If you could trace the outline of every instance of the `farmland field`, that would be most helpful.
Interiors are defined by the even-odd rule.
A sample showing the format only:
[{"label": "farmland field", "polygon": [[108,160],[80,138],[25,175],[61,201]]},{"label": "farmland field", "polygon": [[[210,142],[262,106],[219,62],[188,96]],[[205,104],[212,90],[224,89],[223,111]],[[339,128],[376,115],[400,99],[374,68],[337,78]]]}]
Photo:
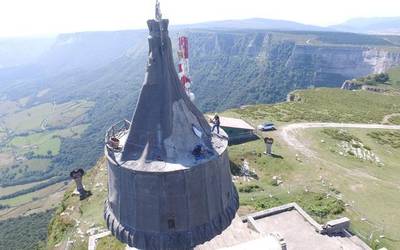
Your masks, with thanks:
[{"label": "farmland field", "polygon": [[[0,205],[11,206],[12,213],[6,213],[11,216],[19,215],[16,212],[24,213],[25,209],[32,210],[28,203],[35,203],[37,207],[37,201],[47,196],[60,189],[63,185],[52,179],[52,175],[47,174],[51,169],[53,159],[59,154],[64,140],[69,139],[76,139],[80,137],[90,125],[87,121],[86,114],[95,106],[93,102],[83,100],[57,104],[55,103],[45,103],[32,106],[29,106],[30,97],[25,97],[15,102],[7,101],[2,101],[0,107]],[[42,203],[44,208],[51,208],[55,203]],[[44,95],[48,92],[44,90],[39,95]],[[0,219],[7,219],[7,216],[1,216]]]}]

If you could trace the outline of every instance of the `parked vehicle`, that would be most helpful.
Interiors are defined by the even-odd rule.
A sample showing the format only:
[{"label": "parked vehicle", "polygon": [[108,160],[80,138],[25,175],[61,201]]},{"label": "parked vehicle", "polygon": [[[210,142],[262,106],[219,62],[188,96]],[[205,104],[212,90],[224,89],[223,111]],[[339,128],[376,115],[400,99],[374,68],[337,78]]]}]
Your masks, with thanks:
[{"label": "parked vehicle", "polygon": [[264,124],[260,124],[257,128],[259,129],[257,130],[265,131],[269,131],[276,130],[276,129],[273,123],[262,123]]}]

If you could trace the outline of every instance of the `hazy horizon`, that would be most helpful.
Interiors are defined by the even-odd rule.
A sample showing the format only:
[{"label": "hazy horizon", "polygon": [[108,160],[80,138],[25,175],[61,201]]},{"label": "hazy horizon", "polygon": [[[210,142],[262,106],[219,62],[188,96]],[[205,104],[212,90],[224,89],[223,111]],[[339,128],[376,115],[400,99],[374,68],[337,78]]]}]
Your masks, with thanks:
[{"label": "hazy horizon", "polygon": [[[53,36],[62,33],[70,33],[90,31],[107,31],[141,29],[146,28],[146,20],[154,16],[154,0],[149,0],[145,3],[134,0],[117,0],[113,1],[99,0],[87,0],[83,1],[73,0],[39,0],[35,1],[21,0],[3,0],[0,11],[0,38]],[[292,21],[304,24],[325,27],[342,23],[350,19],[359,18],[390,17],[400,16],[397,12],[400,7],[400,2],[393,0],[381,0],[378,5],[365,4],[365,1],[358,0],[352,1],[339,0],[335,1],[327,1],[307,0],[295,2],[288,0],[282,0],[278,2],[270,2],[259,0],[251,0],[234,2],[226,0],[215,1],[209,0],[198,1],[190,0],[183,1],[173,0],[161,0],[161,6],[164,17],[170,19],[172,25],[178,25],[227,20],[237,20],[257,18]]]}]

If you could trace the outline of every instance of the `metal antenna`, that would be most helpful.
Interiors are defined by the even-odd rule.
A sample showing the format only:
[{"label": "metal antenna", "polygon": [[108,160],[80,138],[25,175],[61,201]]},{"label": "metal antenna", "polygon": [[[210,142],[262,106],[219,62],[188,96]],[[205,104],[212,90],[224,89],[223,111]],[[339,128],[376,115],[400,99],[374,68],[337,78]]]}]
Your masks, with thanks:
[{"label": "metal antenna", "polygon": [[161,9],[160,8],[160,4],[159,0],[156,0],[156,3],[155,16],[156,21],[161,21],[162,17]]}]

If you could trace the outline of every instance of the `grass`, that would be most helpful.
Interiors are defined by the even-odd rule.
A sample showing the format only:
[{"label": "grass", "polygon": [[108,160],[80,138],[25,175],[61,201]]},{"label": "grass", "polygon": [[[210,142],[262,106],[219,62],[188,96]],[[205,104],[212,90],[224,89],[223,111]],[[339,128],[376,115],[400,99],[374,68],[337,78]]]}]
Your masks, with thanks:
[{"label": "grass", "polygon": [[1,152],[0,155],[0,169],[3,168],[7,167],[11,165],[15,162],[14,159],[14,157],[12,153],[10,152]]},{"label": "grass", "polygon": [[35,130],[42,130],[42,122],[48,127],[53,127],[57,128],[64,127],[68,125],[77,118],[83,115],[91,109],[95,104],[92,102],[82,100],[80,101],[76,101],[55,105],[48,103],[43,104],[32,107],[19,112],[13,113],[6,116],[4,120],[4,123],[7,128],[19,133],[24,132]]},{"label": "grass", "polygon": [[21,190],[27,189],[44,182],[46,181],[40,181],[42,182],[37,182],[21,185],[6,187],[0,187],[0,196],[11,194],[17,192]]},{"label": "grass", "polygon": [[36,194],[30,193],[28,194],[27,194],[15,197],[15,198],[4,200],[0,200],[1,204],[6,205],[13,207],[26,203],[32,201],[33,198],[37,196],[34,195]]},{"label": "grass", "polygon": [[[274,145],[272,150],[280,156],[272,157],[267,157],[262,153],[264,150],[264,144],[262,140],[259,140],[243,144],[229,147],[229,153],[233,166],[241,165],[241,159],[244,158],[249,162],[250,168],[256,172],[258,179],[249,183],[243,180],[239,180],[235,183],[240,193],[241,210],[239,214],[244,215],[249,212],[261,210],[293,202],[297,202],[312,216],[318,221],[325,222],[330,219],[335,218],[344,211],[344,204],[335,198],[326,196],[329,190],[323,188],[317,184],[311,188],[310,184],[318,182],[317,177],[310,173],[315,171],[306,166],[300,165],[289,152],[285,150],[279,139]],[[277,175],[284,182],[278,186],[271,180]],[[307,176],[308,181],[305,181],[303,175]],[[308,191],[304,191],[307,187]]]},{"label": "grass", "polygon": [[274,105],[257,105],[231,111],[253,123],[257,123],[268,120],[268,121],[291,122],[298,121],[332,122],[363,123],[380,123],[385,115],[396,113],[400,113],[400,104],[398,96],[385,95],[364,91],[347,91],[338,89],[320,88],[319,89],[296,91],[297,101],[288,103],[282,103]]},{"label": "grass", "polygon": [[0,110],[0,116],[6,115],[9,114],[16,112],[19,110],[19,106],[17,102],[9,101],[1,101]]},{"label": "grass", "polygon": [[116,250],[122,250],[126,249],[126,245],[119,242],[116,238],[112,236],[108,236],[99,240],[96,246],[96,250],[107,250],[111,249]]},{"label": "grass", "polygon": [[381,144],[382,145],[389,145],[393,148],[395,149],[399,149],[400,147],[400,132],[394,131],[378,131],[374,132],[368,133],[368,137],[369,136],[377,141],[377,143]]},{"label": "grass", "polygon": [[[74,249],[86,249],[87,245],[87,240],[88,234],[83,241],[77,233],[78,228],[83,232],[85,232],[91,228],[96,227],[106,228],[105,222],[103,218],[104,201],[105,201],[107,194],[107,180],[105,160],[103,158],[93,169],[86,174],[83,181],[84,181],[85,188],[92,191],[93,195],[84,201],[79,201],[79,197],[72,195],[72,191],[75,189],[74,184],[70,185],[69,189],[65,192],[63,201],[57,210],[49,226],[49,234],[48,249],[53,249],[55,245],[68,239],[75,240]],[[80,221],[79,225],[76,226],[76,221]],[[114,247],[116,243],[110,242]],[[108,243],[103,243],[107,245]]]},{"label": "grass", "polygon": [[388,71],[390,80],[389,79],[389,83],[393,86],[398,87],[400,87],[400,67],[394,67]]},{"label": "grass", "polygon": [[22,98],[18,100],[18,104],[23,107],[26,106],[30,99],[30,97],[26,97]]},{"label": "grass", "polygon": [[48,124],[47,125],[51,127],[61,127],[65,126],[69,124],[77,118],[83,115],[87,112],[94,106],[94,102],[82,101],[78,101],[76,102],[70,102],[58,105],[54,108],[53,112],[49,118],[48,120]]},{"label": "grass", "polygon": [[329,219],[335,219],[337,216],[342,214],[345,210],[344,202],[335,198],[330,196],[328,198],[325,194],[310,192],[300,191],[289,194],[282,194],[277,196],[269,197],[265,197],[262,199],[257,200],[256,205],[257,210],[263,210],[289,203],[294,202],[298,203],[305,210],[320,223],[324,223]]},{"label": "grass", "polygon": [[84,124],[76,126],[73,127],[55,131],[53,135],[57,136],[65,138],[79,138],[84,131],[88,128],[89,124]]},{"label": "grass", "polygon": [[[299,138],[307,143],[313,151],[317,153],[318,159],[303,156],[295,157],[300,152],[294,152],[283,143],[274,131],[266,133],[275,138],[273,150],[284,159],[260,156],[265,144],[257,141],[230,147],[230,156],[235,166],[240,164],[240,158],[244,157],[249,161],[250,167],[255,169],[260,178],[250,183],[240,181],[236,183],[240,192],[242,215],[254,209],[262,209],[294,201],[298,203],[319,222],[336,217],[335,210],[342,211],[341,215],[345,215],[352,219],[352,230],[372,246],[369,236],[375,231],[373,240],[382,233],[387,237],[380,240],[379,247],[385,246],[391,249],[399,249],[400,230],[400,217],[395,204],[400,204],[397,182],[400,177],[400,150],[397,146],[399,132],[362,129],[308,129],[300,133]],[[380,123],[385,115],[397,113],[400,104],[397,97],[359,91],[355,92],[344,92],[340,90],[317,89],[297,92],[300,101],[293,103],[284,103],[276,105],[261,105],[228,111],[224,115],[236,117],[243,117],[255,125],[262,121],[312,121],[339,122]],[[335,149],[339,141],[353,141],[360,141],[381,159],[385,166],[378,167],[375,163],[348,156],[340,156]],[[271,180],[273,176],[279,176],[284,183],[276,187],[271,186]],[[326,198],[319,204],[313,194],[318,196],[324,193]],[[328,218],[319,218],[318,213],[326,214]],[[251,189],[252,184],[259,186],[260,190]],[[326,208],[331,209],[332,213],[326,213]],[[344,208],[344,203],[351,204]],[[371,133],[375,135],[375,139],[371,137]],[[322,92],[322,97],[317,96]],[[336,108],[331,113],[332,107]]]},{"label": "grass", "polygon": [[391,124],[400,125],[400,115],[392,117],[389,119],[389,121]]},{"label": "grass", "polygon": [[14,131],[20,132],[34,130],[40,130],[42,121],[52,112],[52,104],[46,103],[16,113],[8,116],[4,119],[4,123],[6,127]]},{"label": "grass", "polygon": [[35,133],[25,136],[19,136],[15,137],[10,141],[9,145],[19,149],[17,150],[21,153],[33,152],[35,154],[33,155],[46,156],[50,151],[53,156],[58,154],[60,150],[61,142],[60,137],[67,138],[75,138],[79,137],[85,130],[88,126],[88,124],[81,125],[70,128],[48,132]]},{"label": "grass", "polygon": [[14,137],[11,141],[9,145],[18,148],[20,152],[27,152],[31,151],[36,155],[46,155],[49,150],[53,155],[57,155],[60,150],[61,142],[60,138],[56,137],[54,133],[44,132],[42,133],[34,133],[28,136],[24,136]]},{"label": "grass", "polygon": [[349,142],[354,141],[361,142],[360,139],[349,133],[345,130],[341,129],[338,129],[326,128],[321,131],[333,139],[340,141],[344,141]]},{"label": "grass", "polygon": [[262,189],[259,185],[255,184],[251,184],[247,185],[244,185],[238,188],[238,191],[241,192],[246,193],[250,193],[258,191],[261,191]]},{"label": "grass", "polygon": [[[310,160],[310,164],[317,165],[322,168],[321,174],[327,183],[332,183],[336,190],[340,190],[340,195],[343,200],[352,206],[347,208],[345,214],[352,219],[352,229],[362,237],[364,237],[369,244],[368,237],[374,230],[376,234],[382,234],[389,238],[396,239],[400,239],[400,219],[398,210],[396,204],[400,204],[400,198],[398,195],[398,180],[400,177],[400,148],[394,148],[388,143],[379,142],[376,138],[369,136],[372,134],[387,135],[394,131],[388,131],[360,129],[349,129],[348,133],[358,138],[370,146],[372,152],[379,156],[384,165],[380,167],[368,161],[364,161],[353,157],[347,157],[341,156],[331,150],[337,145],[337,140],[324,133],[322,129],[310,129],[305,131],[300,138],[307,141],[323,161]],[[385,239],[379,239],[382,245],[388,247],[388,249],[399,249],[399,242],[395,242]],[[304,181],[308,181],[305,174]],[[320,139],[324,140],[323,144]]]},{"label": "grass", "polygon": [[50,195],[54,194],[56,192],[61,188],[64,187],[64,183],[58,183],[53,185],[52,185],[43,189],[41,189],[33,193],[30,193],[18,196],[14,198],[3,200],[0,201],[1,204],[6,205],[13,207],[19,206],[30,202],[36,200],[44,199]]},{"label": "grass", "polygon": [[29,170],[36,171],[46,170],[50,162],[50,160],[48,159],[32,159],[25,162],[25,165],[27,165]]}]

